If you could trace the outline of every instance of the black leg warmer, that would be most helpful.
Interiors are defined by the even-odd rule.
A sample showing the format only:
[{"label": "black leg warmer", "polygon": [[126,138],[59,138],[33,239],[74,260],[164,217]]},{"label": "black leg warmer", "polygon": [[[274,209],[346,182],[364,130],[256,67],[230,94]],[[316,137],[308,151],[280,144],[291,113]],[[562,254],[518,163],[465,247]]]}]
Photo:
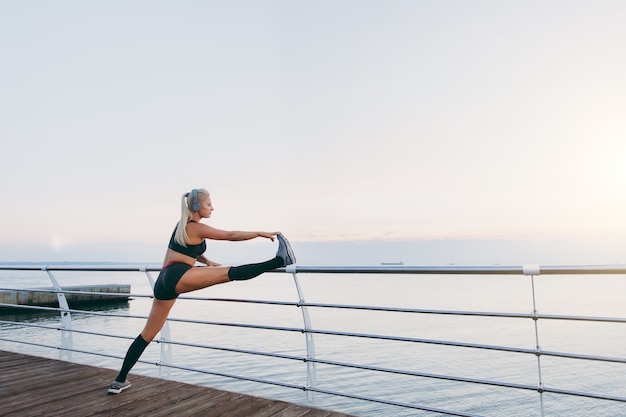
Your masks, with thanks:
[{"label": "black leg warmer", "polygon": [[284,260],[279,257],[275,257],[274,259],[260,263],[237,266],[231,267],[228,272],[229,280],[247,280],[258,276],[265,272],[284,266]]},{"label": "black leg warmer", "polygon": [[120,372],[115,380],[119,382],[124,382],[126,379],[128,373],[136,363],[149,343],[144,340],[140,334],[132,343],[128,350],[125,358]]}]

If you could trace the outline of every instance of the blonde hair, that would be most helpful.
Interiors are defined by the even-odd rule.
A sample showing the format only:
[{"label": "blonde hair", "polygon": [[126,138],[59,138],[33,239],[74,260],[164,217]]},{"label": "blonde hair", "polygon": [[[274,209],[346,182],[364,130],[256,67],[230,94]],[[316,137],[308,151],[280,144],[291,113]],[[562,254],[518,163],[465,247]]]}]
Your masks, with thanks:
[{"label": "blonde hair", "polygon": [[181,204],[181,216],[175,232],[175,241],[182,246],[186,247],[189,241],[189,238],[186,231],[186,225],[192,217],[194,211],[193,208],[193,200],[192,195],[195,190],[197,193],[197,198],[198,204],[210,196],[206,189],[196,189],[182,195]]}]

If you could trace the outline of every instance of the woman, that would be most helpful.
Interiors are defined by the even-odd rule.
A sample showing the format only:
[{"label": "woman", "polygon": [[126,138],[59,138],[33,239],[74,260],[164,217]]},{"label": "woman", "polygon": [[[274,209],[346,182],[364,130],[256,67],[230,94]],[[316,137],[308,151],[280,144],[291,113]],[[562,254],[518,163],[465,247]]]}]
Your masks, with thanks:
[{"label": "woman", "polygon": [[[295,263],[295,256],[286,238],[278,232],[259,232],[225,231],[200,223],[201,218],[210,218],[213,208],[209,194],[205,189],[195,189],[183,195],[181,207],[181,218],[170,240],[162,269],[154,285],[154,297],[152,307],[144,329],[129,347],[120,372],[108,389],[108,394],[117,394],[131,386],[130,382],[126,380],[127,374],[136,363],[147,346],[162,328],[175,301],[179,294],[188,292],[235,280],[245,280],[253,278],[267,271]],[[274,241],[274,237],[278,238],[279,245],[276,257],[265,262],[231,267],[224,267],[207,259],[203,254],[206,249],[205,239],[237,241],[250,240],[258,237],[263,237]],[[208,267],[194,267],[196,262],[205,263]]]}]

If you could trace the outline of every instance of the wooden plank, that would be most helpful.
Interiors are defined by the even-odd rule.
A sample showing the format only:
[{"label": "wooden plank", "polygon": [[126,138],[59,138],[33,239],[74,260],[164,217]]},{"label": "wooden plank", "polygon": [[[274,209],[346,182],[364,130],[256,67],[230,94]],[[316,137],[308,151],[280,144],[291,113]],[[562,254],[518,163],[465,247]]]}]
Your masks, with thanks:
[{"label": "wooden plank", "polygon": [[[80,373],[74,367],[64,367],[60,366],[56,363],[61,361],[38,362],[29,360],[24,362],[21,373],[16,369],[2,374],[2,381],[0,385],[4,388],[6,384],[11,392],[11,401],[15,403],[17,409],[21,404],[22,408],[36,398],[39,404],[44,404],[56,400],[58,395],[66,393],[72,385],[80,384],[82,380],[96,374],[98,372],[97,368],[88,367]],[[68,380],[73,384],[67,384]],[[5,404],[0,403],[0,407]]]},{"label": "wooden plank", "polygon": [[100,416],[105,417],[138,417],[147,415],[192,417],[196,416],[211,417],[349,417],[344,414],[272,400],[178,382],[131,374],[132,387],[117,395],[107,395],[107,388],[116,375],[116,371],[45,358],[0,351],[0,415],[8,417],[45,417],[49,416],[68,417]]},{"label": "wooden plank", "polygon": [[[203,390],[201,394],[183,401],[175,401],[166,409],[173,414],[171,415],[182,416],[192,416],[197,415],[210,408],[216,410],[222,402],[224,402],[233,397],[232,393],[224,392],[217,392],[214,394],[208,394],[208,391]],[[157,414],[161,410],[157,408],[151,414]]]},{"label": "wooden plank", "polygon": [[[171,409],[172,415],[176,415],[175,410],[186,405],[191,406],[197,401],[197,397],[204,392],[203,387],[186,385],[172,381],[162,381],[166,384],[157,384],[158,380],[152,381],[147,381],[142,378],[138,383],[142,386],[134,386],[120,394],[112,396],[107,396],[104,402],[106,406],[107,413],[101,414],[98,409],[88,410],[93,413],[88,415],[116,415],[116,413],[125,413],[132,409],[132,415],[149,415],[154,414],[158,415],[161,410],[166,410],[169,414]],[[137,377],[133,377],[134,382]]]}]

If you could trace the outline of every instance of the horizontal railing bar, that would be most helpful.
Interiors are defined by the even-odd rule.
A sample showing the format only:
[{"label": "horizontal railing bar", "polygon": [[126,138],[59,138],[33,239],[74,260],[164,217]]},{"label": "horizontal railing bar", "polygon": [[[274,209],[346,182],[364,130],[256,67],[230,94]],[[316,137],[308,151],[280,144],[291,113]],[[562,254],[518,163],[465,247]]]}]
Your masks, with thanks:
[{"label": "horizontal railing bar", "polygon": [[[194,319],[168,318],[167,321],[177,322],[221,326],[270,330],[294,332],[305,333],[305,329],[300,328],[260,325],[247,324],[243,323],[212,322]],[[17,308],[47,311],[58,312],[67,312],[79,314],[88,314],[92,315],[116,317],[131,318],[147,319],[147,316],[129,315],[105,313],[93,311],[70,309],[64,309],[52,307],[20,305],[4,303],[0,303],[0,307],[13,307]]]},{"label": "horizontal railing bar", "polygon": [[66,311],[56,307],[37,306],[31,305],[26,305],[7,303],[0,303],[0,307],[14,308],[18,309],[37,310],[55,312]]},{"label": "horizontal railing bar", "polygon": [[309,329],[305,332],[309,333],[336,336],[341,336],[383,340],[389,340],[402,342],[421,343],[447,346],[472,348],[520,353],[535,354],[536,350],[530,349],[516,348],[501,346],[477,344],[458,342],[429,339],[414,338],[372,334],[324,330]]},{"label": "horizontal railing bar", "polygon": [[[363,267],[361,266],[296,266],[295,272],[300,273],[331,273],[348,274],[352,273],[373,274],[381,273],[386,274],[422,274],[435,275],[440,274],[453,275],[457,274],[468,275],[524,275],[524,266],[405,266],[388,266],[382,265],[378,266]],[[540,275],[610,274],[626,274],[626,265],[617,265],[613,266],[539,266]],[[282,272],[283,268],[276,271]]]},{"label": "horizontal railing bar", "polygon": [[612,317],[601,317],[583,316],[561,315],[554,315],[539,314],[531,316],[538,319],[549,320],[559,320],[582,321],[598,322],[621,323],[626,323],[626,318]]},{"label": "horizontal railing bar", "polygon": [[290,306],[299,307],[304,305],[300,302],[288,301],[266,300],[241,299],[231,298],[212,298],[202,297],[186,296],[180,295],[178,299],[201,301],[224,302],[245,303],[251,304],[272,305]]},{"label": "horizontal railing bar", "polygon": [[[62,348],[59,346],[49,345],[35,342],[18,340],[2,337],[0,335],[0,340],[4,341],[11,342],[33,346],[49,348],[57,350],[59,350]],[[63,349],[66,350],[70,350],[68,349]]]},{"label": "horizontal railing bar", "polygon": [[472,316],[496,317],[513,318],[532,318],[537,316],[527,313],[512,313],[490,312],[443,310],[437,310],[421,309],[398,307],[370,306],[318,303],[302,302],[285,302],[266,300],[256,300],[225,298],[198,298],[198,300],[207,301],[225,302],[246,303],[269,305],[280,305],[300,307],[309,307],[328,308],[345,309],[389,312],[410,313],[433,314],[451,315]]},{"label": "horizontal railing bar", "polygon": [[626,274],[626,265],[579,265],[575,266],[540,266],[540,271],[541,275],[600,275],[608,274],[609,275],[619,275]]},{"label": "horizontal railing bar", "polygon": [[59,330],[66,330],[59,326],[49,326],[33,323],[17,322],[2,320],[0,320],[0,324],[8,325],[12,325],[22,327],[26,327],[39,328],[58,331]]},{"label": "horizontal railing bar", "polygon": [[606,362],[619,363],[626,364],[626,358],[621,358],[601,356],[570,353],[563,352],[547,351],[542,351],[538,353],[542,356],[558,357],[562,358],[573,359],[589,360],[593,361]]},{"label": "horizontal railing bar", "polygon": [[[290,270],[289,272],[304,273],[341,273],[345,274],[356,273],[369,274],[373,273],[396,274],[442,274],[491,275],[524,275],[524,266],[503,266],[499,265],[487,266],[414,266],[392,265],[374,266],[296,266],[294,271]],[[134,272],[161,271],[161,266],[111,266],[65,265],[6,265],[0,265],[0,270],[34,271],[39,270],[59,271],[118,272]],[[626,265],[566,265],[562,266],[554,265],[539,266],[540,275],[610,274],[626,274]],[[286,272],[286,268],[279,268],[268,272]]]},{"label": "horizontal railing bar", "polygon": [[253,382],[279,386],[283,387],[296,389],[304,391],[306,390],[306,387],[298,385],[275,381],[243,376],[219,372],[215,371],[211,371],[189,367],[182,366],[166,363],[158,362],[154,365],[177,369],[223,377],[242,380]]},{"label": "horizontal railing bar", "polygon": [[581,397],[597,399],[626,403],[626,397],[597,394],[590,393],[578,391],[554,388],[544,387],[540,388],[542,392]]},{"label": "horizontal railing bar", "polygon": [[232,327],[253,329],[281,331],[292,332],[304,333],[307,331],[303,328],[293,327],[271,326],[267,325],[260,325],[241,323],[217,322],[212,322],[200,320],[192,319],[168,318],[167,320],[171,322],[178,322],[187,323],[202,324],[218,326]]},{"label": "horizontal railing bar", "polygon": [[180,346],[193,347],[215,350],[224,351],[232,353],[238,353],[270,357],[281,359],[296,360],[294,361],[306,362],[307,358],[303,356],[296,356],[281,354],[248,350],[215,346],[200,344],[184,342],[178,342],[169,340],[159,339],[154,341],[158,343]]},{"label": "horizontal railing bar", "polygon": [[296,273],[336,274],[395,274],[438,275],[442,274],[449,275],[455,275],[459,274],[466,275],[523,275],[523,266],[509,266],[505,267],[479,266],[472,267],[452,266],[374,266],[369,267],[343,266],[296,266]]},{"label": "horizontal railing bar", "polygon": [[38,265],[4,265],[0,264],[0,270],[32,271],[54,271],[77,272],[85,271],[86,272],[135,272],[158,271],[162,270],[160,266],[98,266],[76,265],[44,265],[46,264]]},{"label": "horizontal railing bar", "polygon": [[626,323],[626,318],[608,317],[577,316],[565,315],[551,315],[523,313],[494,312],[451,310],[443,310],[421,309],[407,308],[385,307],[369,306],[347,305],[316,303],[298,303],[298,306],[307,307],[335,308],[340,309],[351,309],[358,310],[391,312],[412,313],[442,315],[471,316],[506,318],[521,318],[582,321],[605,322]]},{"label": "horizontal railing bar", "polygon": [[424,309],[393,307],[348,305],[319,303],[313,303],[305,302],[298,305],[304,307],[329,308],[344,309],[387,312],[410,313],[423,314],[446,315],[473,316],[489,317],[512,318],[533,318],[533,315],[528,313],[515,313],[493,312],[468,311],[454,310],[440,310]]},{"label": "horizontal railing bar", "polygon": [[[288,305],[302,307],[324,307],[376,311],[399,312],[429,314],[468,316],[510,318],[544,319],[557,320],[589,321],[598,322],[626,323],[626,318],[577,316],[546,315],[523,313],[478,312],[476,311],[432,310],[401,308],[376,307],[340,305],[328,304],[328,305],[312,303],[292,303],[256,301],[254,300],[245,300],[241,302],[246,302],[275,305]],[[207,322],[195,320],[188,321],[194,323],[214,324],[238,326],[246,326],[240,324]],[[282,330],[282,328],[267,326],[259,328]],[[215,301],[236,301],[233,299],[209,299]],[[169,320],[179,321],[183,319],[170,319]]]},{"label": "horizontal railing bar", "polygon": [[584,321],[603,322],[626,323],[626,318],[609,317],[576,316],[566,315],[551,315],[523,313],[493,312],[473,311],[451,310],[442,310],[422,309],[372,306],[344,305],[336,304],[314,303],[298,303],[297,305],[303,307],[311,307],[330,308],[375,311],[410,313],[442,315],[469,316],[505,318],[515,318],[561,320]]}]

